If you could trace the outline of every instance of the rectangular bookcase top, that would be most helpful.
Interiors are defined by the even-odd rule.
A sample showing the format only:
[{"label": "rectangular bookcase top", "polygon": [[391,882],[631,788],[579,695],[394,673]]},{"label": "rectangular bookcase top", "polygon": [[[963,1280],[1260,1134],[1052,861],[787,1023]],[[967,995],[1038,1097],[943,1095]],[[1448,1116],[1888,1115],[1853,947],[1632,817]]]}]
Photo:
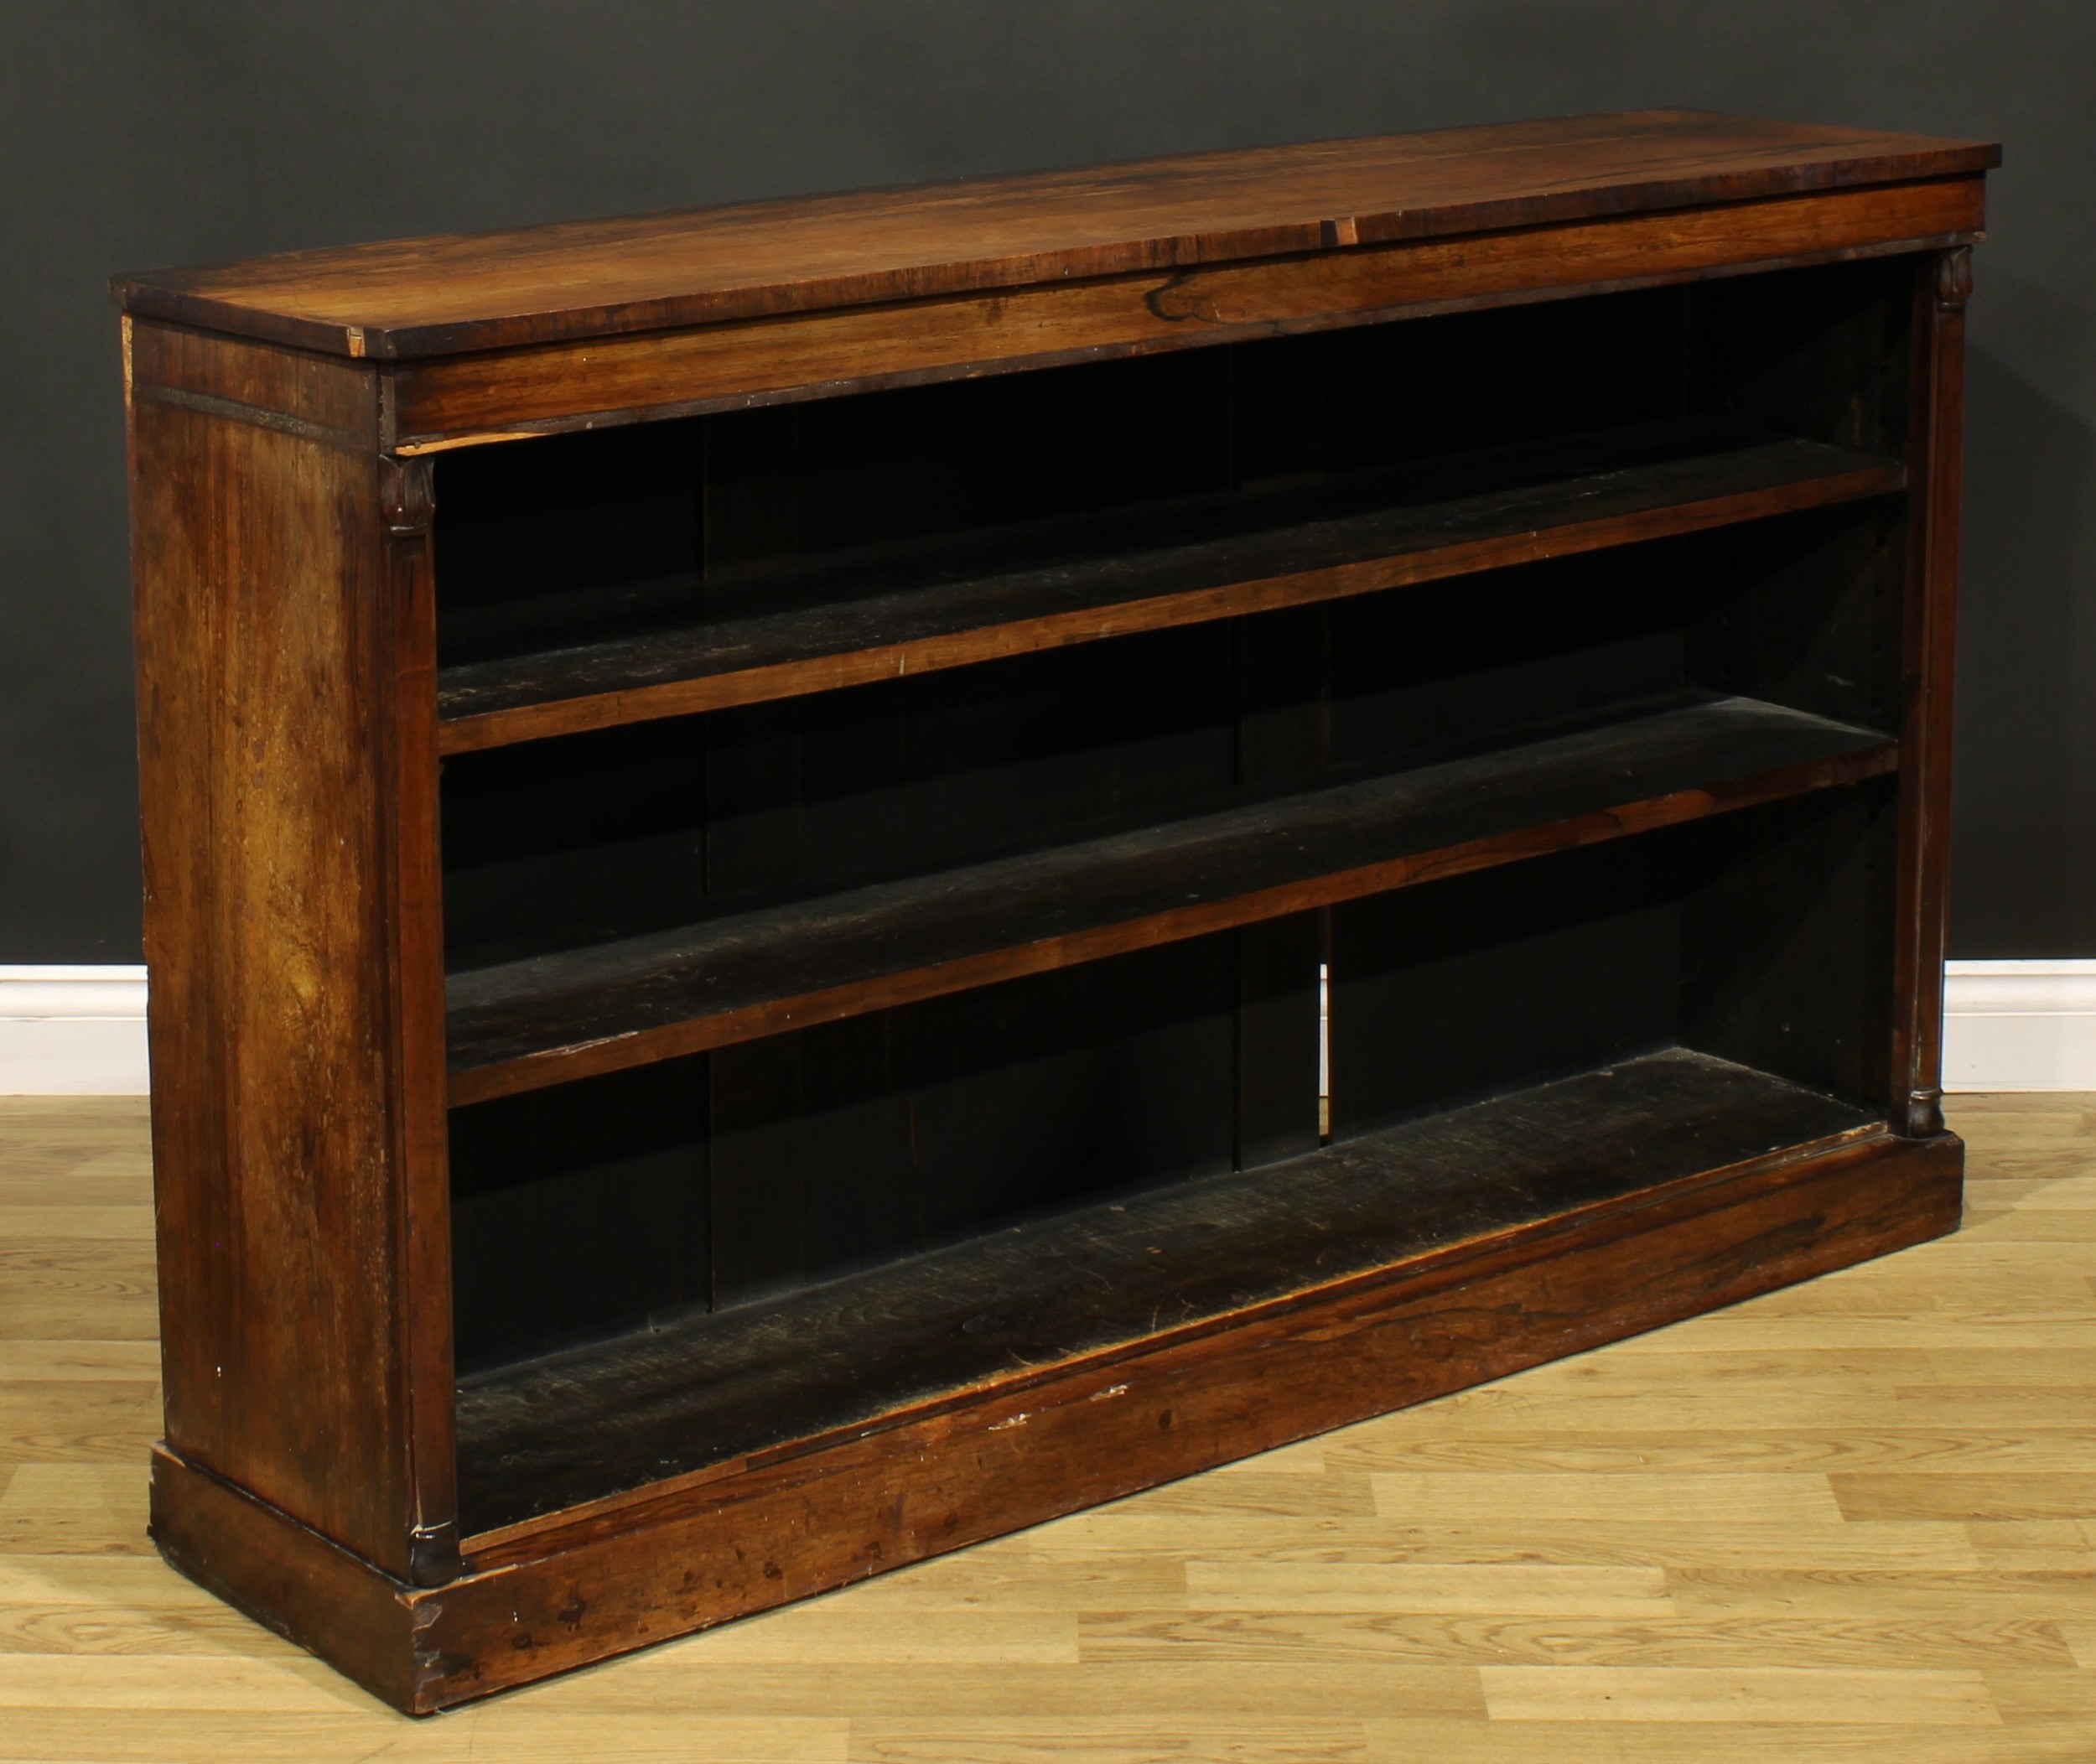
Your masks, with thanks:
[{"label": "rectangular bookcase top", "polygon": [[1390,241],[1980,173],[2000,163],[1999,147],[1987,143],[1666,109],[1162,158],[1091,169],[1026,174],[288,253],[219,266],[117,278],[113,293],[129,313],[349,356],[418,358]]}]

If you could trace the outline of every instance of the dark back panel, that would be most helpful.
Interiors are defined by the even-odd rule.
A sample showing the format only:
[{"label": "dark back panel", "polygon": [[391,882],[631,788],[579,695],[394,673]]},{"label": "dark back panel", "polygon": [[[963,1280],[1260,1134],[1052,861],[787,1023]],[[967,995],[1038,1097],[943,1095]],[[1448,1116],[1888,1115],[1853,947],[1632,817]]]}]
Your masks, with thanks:
[{"label": "dark back panel", "polygon": [[1905,561],[1903,506],[1897,498],[1803,513],[1748,526],[1708,542],[1704,554],[1713,591],[1685,606],[1687,667],[1698,683],[1896,734],[1902,706],[1901,630]]},{"label": "dark back panel", "polygon": [[1904,451],[1909,412],[1912,270],[1908,258],[1891,257],[1733,278],[1692,285],[1685,290],[1688,381],[1690,398],[1700,407],[1812,439],[1898,454]]},{"label": "dark back panel", "polygon": [[435,565],[439,584],[439,665],[454,665],[590,638],[696,610],[700,584],[699,427],[692,422],[671,422],[463,450],[438,457],[433,469]]},{"label": "dark back panel", "polygon": [[1632,547],[1339,603],[1331,608],[1331,752],[1334,766],[1347,770],[1428,764],[1577,725],[1623,703],[1677,693],[1689,684],[1682,630],[1684,610],[1708,597],[1709,568],[1697,540]]},{"label": "dark back panel", "polygon": [[672,1061],[452,1111],[450,1125],[456,1357],[462,1374],[705,1305],[708,1294],[705,1061],[702,1058]]},{"label": "dark back panel", "polygon": [[1726,817],[1699,830],[1702,872],[1684,901],[1682,1040],[1689,1046],[1788,1077],[1876,1109],[1888,1107],[1896,820],[1894,779]]},{"label": "dark back panel", "polygon": [[447,960],[454,970],[689,922],[704,911],[706,875],[706,732],[701,719],[646,724],[452,757],[444,761],[441,786]]},{"label": "dark back panel", "polygon": [[1387,894],[1332,909],[1331,955],[1331,1122],[1335,1141],[1672,1045],[1677,1037],[1681,847],[1664,835],[1638,838]]},{"label": "dark back panel", "polygon": [[[1232,1167],[1239,965],[1234,936],[1184,943],[718,1051],[712,1058],[713,1263],[716,1305],[727,1306],[914,1252],[1038,1211]],[[1314,1120],[1314,1064],[1303,1105]]]},{"label": "dark back panel", "polygon": [[903,547],[996,539],[1017,556],[1040,542],[1040,524],[1217,493],[1230,487],[1232,413],[1231,363],[1227,351],[1197,350],[848,397],[708,418],[705,428],[705,566],[708,584],[724,589],[792,573],[879,564]]},{"label": "dark back panel", "polygon": [[1231,627],[1217,623],[715,714],[708,719],[708,897],[720,909],[926,871],[1222,806],[1236,786],[1235,647]]},{"label": "dark back panel", "polygon": [[1325,381],[1328,469],[1341,472],[1492,448],[1675,415],[1684,410],[1683,291],[1663,288],[1554,301],[1320,334],[1295,344],[1250,345],[1251,349],[1296,348],[1317,362]]}]

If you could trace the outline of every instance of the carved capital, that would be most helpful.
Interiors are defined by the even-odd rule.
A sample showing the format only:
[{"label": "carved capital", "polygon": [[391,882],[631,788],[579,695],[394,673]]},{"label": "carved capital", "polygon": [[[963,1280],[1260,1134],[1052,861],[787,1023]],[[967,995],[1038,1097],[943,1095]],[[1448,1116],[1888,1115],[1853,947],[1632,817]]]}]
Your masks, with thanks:
[{"label": "carved capital", "polygon": [[1969,298],[1973,289],[1971,249],[1968,245],[1944,252],[1938,258],[1934,291],[1938,309],[1948,313],[1962,310]]},{"label": "carved capital", "polygon": [[390,536],[397,538],[414,539],[427,535],[433,520],[434,506],[430,461],[418,458],[402,459],[383,454],[380,460],[381,501]]}]

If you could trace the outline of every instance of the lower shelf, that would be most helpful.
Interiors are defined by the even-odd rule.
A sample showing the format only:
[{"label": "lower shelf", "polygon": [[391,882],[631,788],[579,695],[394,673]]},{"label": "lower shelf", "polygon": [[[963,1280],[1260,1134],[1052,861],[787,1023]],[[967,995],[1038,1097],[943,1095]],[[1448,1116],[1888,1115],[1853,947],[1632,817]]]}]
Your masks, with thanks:
[{"label": "lower shelf", "polygon": [[664,1480],[713,1469],[750,1467],[1051,1368],[1238,1323],[1247,1313],[1457,1245],[1536,1227],[1695,1174],[1881,1127],[1881,1119],[1831,1097],[1720,1059],[1677,1049],[1323,1149],[1312,1155],[1030,1222],[816,1289],[484,1373],[461,1383],[458,1405],[461,1518],[465,1533],[486,1533]]}]

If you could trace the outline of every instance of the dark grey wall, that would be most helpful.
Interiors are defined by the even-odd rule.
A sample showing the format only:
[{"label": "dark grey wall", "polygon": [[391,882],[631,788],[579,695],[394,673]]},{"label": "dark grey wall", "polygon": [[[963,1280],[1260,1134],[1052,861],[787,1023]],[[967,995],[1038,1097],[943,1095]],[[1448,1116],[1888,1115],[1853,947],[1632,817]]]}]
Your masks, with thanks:
[{"label": "dark grey wall", "polygon": [[0,962],[137,960],[137,874],[117,324],[102,290],[112,271],[406,234],[1160,153],[1638,106],[1684,104],[2005,140],[1974,309],[1954,951],[1961,955],[2096,955],[2096,8],[2082,0],[395,0],[166,5],[89,0],[15,0],[0,35]]}]

